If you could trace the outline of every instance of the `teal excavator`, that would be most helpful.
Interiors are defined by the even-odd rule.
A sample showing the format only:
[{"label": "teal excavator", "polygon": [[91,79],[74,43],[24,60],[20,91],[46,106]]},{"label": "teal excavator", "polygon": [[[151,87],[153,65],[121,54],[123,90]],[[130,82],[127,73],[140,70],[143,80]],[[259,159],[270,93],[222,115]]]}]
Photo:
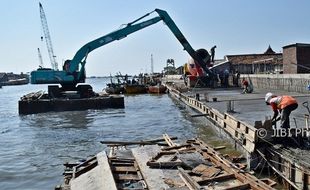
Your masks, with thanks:
[{"label": "teal excavator", "polygon": [[91,86],[84,84],[79,83],[85,83],[86,76],[85,69],[86,60],[90,52],[100,47],[112,42],[116,40],[120,40],[126,37],[130,34],[154,24],[162,20],[169,28],[184,48],[189,54],[198,66],[202,68],[205,74],[204,78],[206,78],[211,81],[213,77],[213,72],[209,70],[207,66],[209,65],[210,61],[210,55],[207,53],[202,56],[193,49],[182,33],[171,18],[165,10],[155,9],[159,16],[150,19],[145,21],[140,21],[155,11],[153,11],[127,24],[122,28],[105,35],[86,44],[78,50],[72,60],[66,60],[61,71],[50,69],[40,69],[31,72],[31,84],[60,84],[61,88],[57,85],[52,85],[48,86],[48,92],[49,96],[54,98],[59,96],[65,91],[77,91],[81,96],[81,98],[88,97],[92,96],[92,93],[88,93],[92,90]]}]

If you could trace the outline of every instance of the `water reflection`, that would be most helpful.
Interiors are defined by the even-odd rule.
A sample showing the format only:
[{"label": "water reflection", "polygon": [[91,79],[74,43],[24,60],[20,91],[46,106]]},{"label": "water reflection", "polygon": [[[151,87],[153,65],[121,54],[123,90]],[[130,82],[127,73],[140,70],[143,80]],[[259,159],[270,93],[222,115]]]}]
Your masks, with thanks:
[{"label": "water reflection", "polygon": [[40,127],[67,128],[84,128],[92,125],[93,121],[94,121],[94,117],[91,110],[86,110],[84,111],[74,111],[56,112],[52,112],[36,114],[21,116],[20,117],[21,123],[20,121],[20,126],[29,126]]},{"label": "water reflection", "polygon": [[[120,140],[124,141],[152,139],[160,137],[163,133],[167,133],[172,136],[177,136],[181,139],[186,139],[192,137],[196,134],[196,129],[189,121],[185,119],[182,113],[167,95],[154,96],[152,95],[126,96],[125,101],[126,109],[120,109],[90,110],[82,111],[52,112],[21,116],[18,115],[17,102],[22,93],[24,94],[41,89],[46,86],[35,87],[31,85],[27,87],[10,88],[7,94],[0,94],[0,100],[5,103],[0,108],[2,114],[0,130],[1,141],[0,142],[0,161],[5,164],[0,166],[0,179],[1,189],[30,189],[34,190],[45,189],[51,189],[62,180],[63,163],[69,161],[74,161],[86,158],[103,150],[104,146],[98,142],[102,140]],[[102,85],[101,80],[93,80],[96,88],[101,89]],[[9,102],[8,97],[14,97]]]}]

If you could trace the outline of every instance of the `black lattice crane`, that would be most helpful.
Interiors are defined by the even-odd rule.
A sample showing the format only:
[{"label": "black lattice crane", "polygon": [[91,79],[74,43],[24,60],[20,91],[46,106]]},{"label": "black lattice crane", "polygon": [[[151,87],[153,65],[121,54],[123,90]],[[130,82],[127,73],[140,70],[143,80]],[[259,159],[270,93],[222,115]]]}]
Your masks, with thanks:
[{"label": "black lattice crane", "polygon": [[[58,70],[58,64],[56,60],[56,56],[54,55],[52,43],[48,27],[47,21],[43,7],[41,3],[39,3],[40,15],[42,27],[44,35],[44,36],[46,43],[49,56],[51,63],[52,69],[54,70]],[[41,38],[42,40],[42,37]]]}]

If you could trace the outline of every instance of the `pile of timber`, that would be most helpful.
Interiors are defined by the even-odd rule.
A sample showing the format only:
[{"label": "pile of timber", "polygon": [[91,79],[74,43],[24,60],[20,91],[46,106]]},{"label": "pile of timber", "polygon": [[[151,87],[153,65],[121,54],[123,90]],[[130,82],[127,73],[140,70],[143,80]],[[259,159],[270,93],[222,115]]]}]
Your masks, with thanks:
[{"label": "pile of timber", "polygon": [[41,90],[42,91],[34,92],[30,93],[25,95],[21,97],[21,101],[29,101],[38,100],[43,96],[45,92]]},{"label": "pile of timber", "polygon": [[[109,153],[101,152],[94,157],[90,158],[84,162],[71,164],[65,163],[64,182],[62,185],[56,187],[55,190],[80,190],[84,189],[95,190],[153,190],[158,189],[183,190],[222,189],[231,190],[240,189],[268,190],[273,189],[270,184],[276,184],[269,180],[268,183],[258,179],[244,170],[245,166],[242,164],[236,164],[199,139],[194,139],[188,140],[183,144],[177,144],[171,139],[176,139],[175,137],[171,138],[165,134],[162,139],[151,140],[147,141],[126,142],[112,141],[101,141],[111,147]],[[131,145],[144,145],[124,150],[121,147]],[[224,148],[220,146],[218,149]]]}]

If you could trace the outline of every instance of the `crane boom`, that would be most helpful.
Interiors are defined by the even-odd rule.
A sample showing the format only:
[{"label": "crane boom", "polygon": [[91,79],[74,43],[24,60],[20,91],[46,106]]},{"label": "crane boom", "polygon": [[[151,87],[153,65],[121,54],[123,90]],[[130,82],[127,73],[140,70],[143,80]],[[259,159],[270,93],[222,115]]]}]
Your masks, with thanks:
[{"label": "crane boom", "polygon": [[200,65],[208,76],[213,77],[213,72],[207,68],[207,62],[210,61],[210,55],[208,54],[206,58],[203,59],[191,46],[182,33],[171,18],[165,10],[155,9],[159,16],[150,19],[142,22],[137,22],[140,20],[151,14],[152,12],[145,15],[129,23],[124,27],[85,44],[77,51],[72,60],[66,60],[62,71],[33,71],[31,74],[31,83],[36,84],[41,83],[46,84],[57,83],[62,85],[70,86],[74,86],[78,83],[85,83],[85,66],[87,57],[90,52],[102,46],[112,42],[126,37],[130,34],[154,24],[162,20],[168,27],[191,57]]},{"label": "crane boom", "polygon": [[43,68],[44,66],[42,56],[39,48],[37,48],[38,52],[39,64],[39,68]]},{"label": "crane boom", "polygon": [[49,56],[51,63],[52,69],[57,71],[58,69],[58,64],[55,57],[57,57],[54,55],[52,43],[49,31],[46,16],[43,7],[41,3],[39,3],[40,15],[41,22],[44,35],[44,36],[46,43]]}]

